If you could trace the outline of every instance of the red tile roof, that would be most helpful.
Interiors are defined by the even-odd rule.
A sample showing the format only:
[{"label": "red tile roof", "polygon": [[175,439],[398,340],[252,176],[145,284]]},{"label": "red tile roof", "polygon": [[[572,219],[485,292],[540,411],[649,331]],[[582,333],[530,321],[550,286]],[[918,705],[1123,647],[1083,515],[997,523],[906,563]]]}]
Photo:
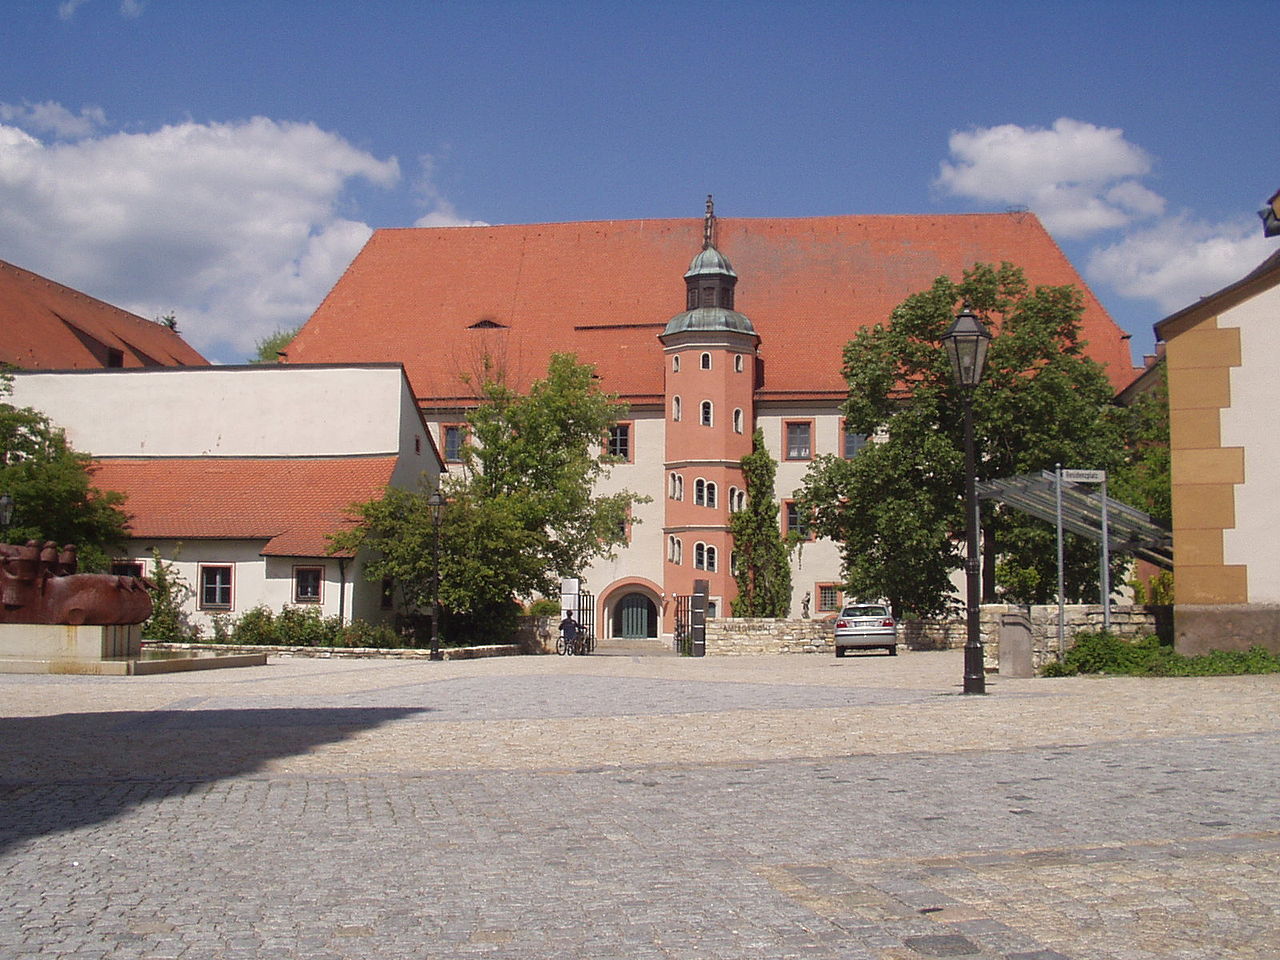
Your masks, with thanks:
[{"label": "red tile roof", "polygon": [[119,351],[120,366],[131,367],[206,365],[207,361],[172,330],[6,262],[0,260],[0,361],[20,368],[53,370],[110,367],[109,350]]},{"label": "red tile roof", "polygon": [[[680,219],[378,230],[288,348],[288,362],[403,361],[424,403],[474,395],[464,382],[486,352],[500,359],[519,386],[543,374],[552,351],[572,352],[595,365],[605,388],[636,402],[661,398],[664,372],[657,336],[670,318],[685,308],[684,272],[701,247],[703,220]],[[840,349],[860,326],[886,321],[893,307],[943,274],[957,277],[976,262],[1011,261],[1023,267],[1032,285],[1078,285],[1085,294],[1084,330],[1091,356],[1106,365],[1117,387],[1132,378],[1132,365],[1126,338],[1032,213],[923,216],[843,216],[794,219],[718,219],[717,244],[740,276],[735,306],[750,318],[761,338],[764,378],[760,398],[844,396]]]},{"label": "red tile roof", "polygon": [[267,539],[262,553],[269,556],[325,557],[328,544],[326,536],[348,526],[347,505],[379,497],[396,466],[396,457],[306,458],[257,459],[241,458],[146,459],[104,458],[93,461],[93,485],[99,489],[125,492],[133,539]]}]

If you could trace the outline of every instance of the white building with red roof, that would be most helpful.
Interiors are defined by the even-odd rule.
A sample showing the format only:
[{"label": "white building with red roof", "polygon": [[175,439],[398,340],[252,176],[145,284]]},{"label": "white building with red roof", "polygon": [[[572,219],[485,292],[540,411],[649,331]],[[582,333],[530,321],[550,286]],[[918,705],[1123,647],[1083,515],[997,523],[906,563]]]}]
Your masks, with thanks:
[{"label": "white building with red roof", "polygon": [[[457,456],[482,357],[498,362],[512,386],[523,388],[546,372],[551,354],[565,351],[594,366],[603,388],[629,403],[631,411],[609,443],[622,460],[604,486],[647,494],[653,501],[637,506],[626,549],[580,573],[597,599],[597,631],[604,636],[653,636],[672,633],[677,596],[688,594],[695,579],[708,579],[713,612],[727,614],[734,592],[729,515],[744,495],[739,459],[750,450],[752,431],[759,427],[778,466],[777,489],[784,527],[799,522],[790,501],[814,456],[825,453],[853,456],[865,438],[846,436],[838,410],[848,390],[841,374],[841,348],[860,327],[887,321],[893,308],[942,274],[957,277],[976,263],[1016,262],[1033,285],[1077,285],[1084,294],[1083,332],[1090,356],[1105,365],[1118,388],[1133,377],[1128,341],[1032,213],[926,216],[843,216],[790,219],[716,219],[709,209],[707,218],[378,230],[287,349],[287,364],[393,361],[404,363],[446,461]],[[842,603],[840,558],[836,544],[817,541],[793,555],[793,615],[799,615],[807,593],[813,615],[829,615]]]},{"label": "white building with red roof", "polygon": [[172,369],[15,373],[12,402],[39,410],[64,429],[73,448],[92,454],[94,486],[124,493],[132,540],[118,562],[121,572],[148,571],[153,550],[172,563],[193,592],[186,606],[193,622],[207,627],[213,614],[237,616],[260,604],[278,612],[285,605],[303,606],[331,616],[375,622],[391,618],[382,585],[364,579],[364,556],[329,553],[329,537],[350,524],[349,506],[377,498],[387,486],[435,488],[443,466],[403,368],[394,363],[356,365],[203,367]]}]

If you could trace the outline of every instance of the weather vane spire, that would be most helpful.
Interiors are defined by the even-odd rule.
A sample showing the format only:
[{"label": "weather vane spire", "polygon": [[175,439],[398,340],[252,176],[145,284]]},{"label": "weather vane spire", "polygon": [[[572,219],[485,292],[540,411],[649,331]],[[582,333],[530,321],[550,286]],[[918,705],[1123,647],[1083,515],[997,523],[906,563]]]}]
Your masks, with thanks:
[{"label": "weather vane spire", "polygon": [[708,193],[706,203],[706,209],[704,223],[704,239],[703,250],[714,246],[714,240],[715,220],[713,196]]}]

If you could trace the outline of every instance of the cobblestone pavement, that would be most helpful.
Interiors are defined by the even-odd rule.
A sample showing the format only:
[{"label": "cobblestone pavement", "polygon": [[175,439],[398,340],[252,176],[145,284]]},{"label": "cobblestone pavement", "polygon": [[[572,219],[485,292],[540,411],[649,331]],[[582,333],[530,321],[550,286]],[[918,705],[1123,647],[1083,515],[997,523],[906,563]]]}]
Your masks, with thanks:
[{"label": "cobblestone pavement", "polygon": [[711,658],[547,657],[443,662],[276,660],[264,667],[140,678],[0,676],[0,958],[492,958],[909,960],[960,956],[1017,960],[1280,957],[1280,678],[989,680],[990,697],[961,697],[962,656],[956,651],[896,656]]}]

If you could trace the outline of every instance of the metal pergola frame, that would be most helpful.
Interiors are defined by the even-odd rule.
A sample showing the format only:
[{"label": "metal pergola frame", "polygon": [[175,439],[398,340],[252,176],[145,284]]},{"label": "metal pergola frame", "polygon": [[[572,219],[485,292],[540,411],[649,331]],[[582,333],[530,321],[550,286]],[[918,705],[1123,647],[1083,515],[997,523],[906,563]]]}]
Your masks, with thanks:
[{"label": "metal pergola frame", "polygon": [[[1172,539],[1170,531],[1147,514],[1112,498],[1106,497],[1108,547],[1113,552],[1131,554],[1165,569],[1173,569]],[[1039,472],[977,483],[979,499],[995,500],[1056,526],[1057,514],[1054,471],[1044,470]],[[1101,494],[1088,485],[1062,480],[1062,528],[1099,543],[1103,540]]]}]

